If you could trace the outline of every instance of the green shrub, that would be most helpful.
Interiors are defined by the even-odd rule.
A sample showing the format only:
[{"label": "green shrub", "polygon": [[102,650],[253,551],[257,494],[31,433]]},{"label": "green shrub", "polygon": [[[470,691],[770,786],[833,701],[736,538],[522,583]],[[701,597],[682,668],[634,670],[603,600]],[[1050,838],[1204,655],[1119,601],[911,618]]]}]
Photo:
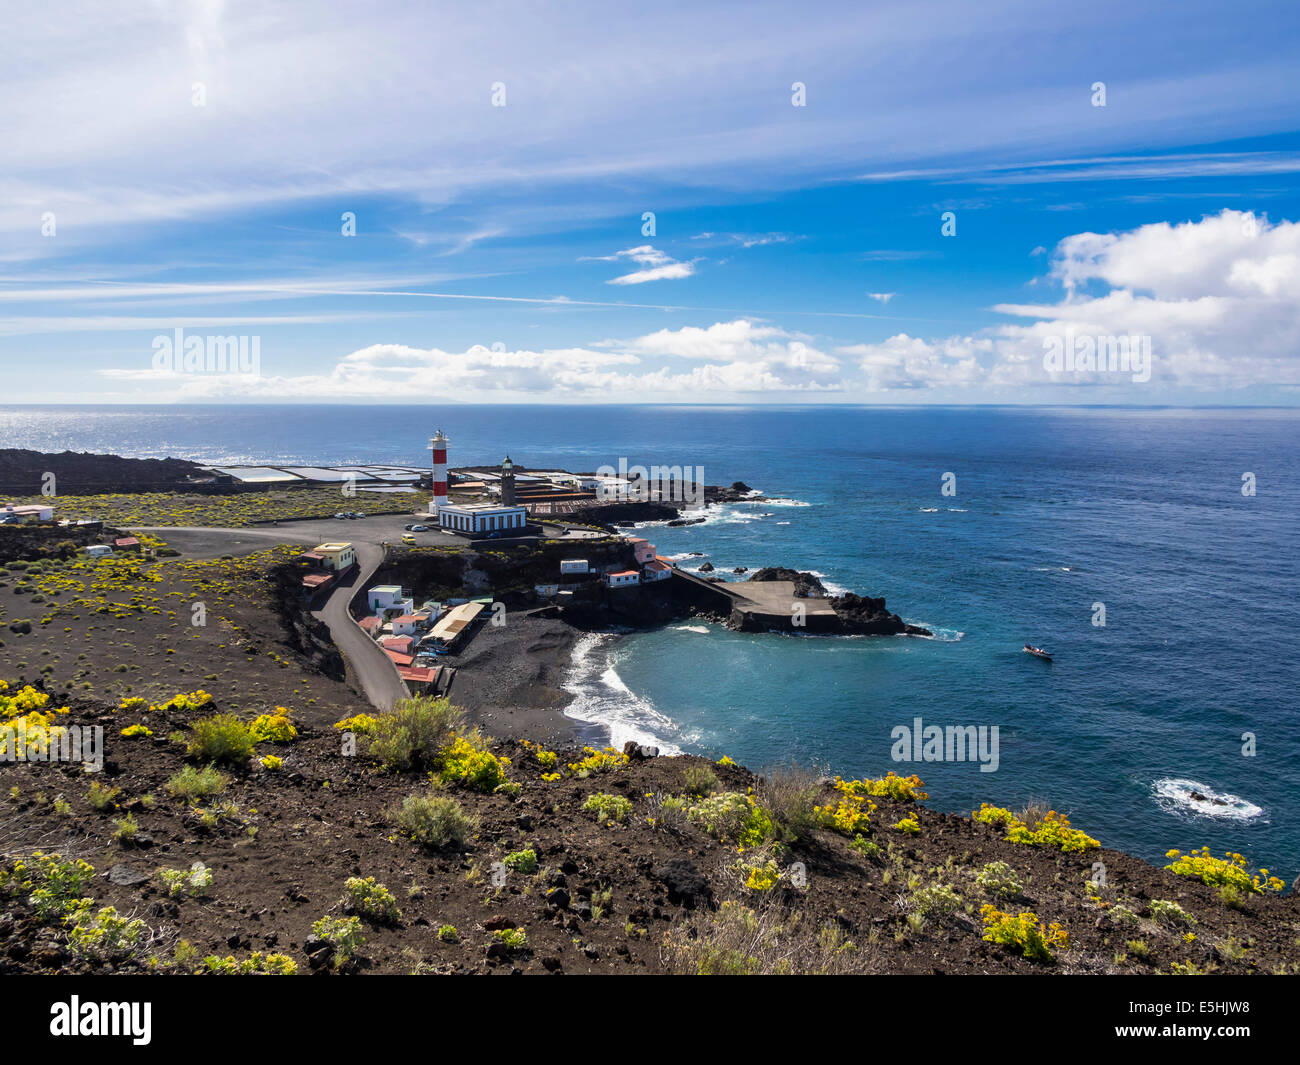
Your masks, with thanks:
[{"label": "green shrub", "polygon": [[881,849],[878,844],[861,835],[855,835],[849,845],[851,849],[869,859],[876,860],[881,857]]},{"label": "green shrub", "polygon": [[114,807],[116,798],[120,793],[120,788],[107,786],[97,781],[91,783],[86,795],[86,800],[91,807],[98,812],[103,812]]},{"label": "green shrub", "polygon": [[1185,925],[1191,925],[1196,923],[1195,919],[1189,914],[1176,902],[1165,900],[1153,900],[1150,904],[1152,918],[1158,923],[1171,927]]},{"label": "green shrub", "polygon": [[526,931],[522,928],[506,928],[493,931],[493,936],[496,942],[504,944],[509,951],[516,952],[526,949],[528,945]]},{"label": "green shrub", "polygon": [[632,803],[627,798],[607,793],[594,793],[586,799],[582,807],[582,811],[594,814],[597,820],[603,822],[615,822],[622,823],[626,821],[632,810]]},{"label": "green shrub", "polygon": [[58,921],[77,910],[82,902],[86,887],[93,881],[95,871],[93,866],[82,860],[63,860],[59,854],[36,851],[29,858],[17,857],[5,864],[0,864],[0,896],[27,895],[29,904],[40,921],[47,922]]},{"label": "green shrub", "polygon": [[762,807],[768,812],[773,823],[773,838],[786,843],[793,843],[809,838],[821,823],[817,808],[820,800],[821,786],[814,775],[797,767],[767,772],[761,781],[758,791]]},{"label": "green shrub", "polygon": [[365,941],[359,917],[352,916],[345,918],[322,917],[312,925],[312,932],[314,936],[329,943],[333,947],[334,953],[333,961],[336,967],[346,962]]},{"label": "green shrub", "polygon": [[374,877],[352,877],[345,880],[345,890],[344,907],[347,912],[363,914],[377,923],[394,924],[401,920],[402,914],[392,893],[382,884],[377,882]]},{"label": "green shrub", "polygon": [[933,916],[939,919],[949,916],[961,908],[962,900],[950,885],[936,881],[926,886],[915,890],[911,896],[913,911],[923,917]]},{"label": "green shrub", "polygon": [[228,782],[228,778],[213,766],[209,765],[201,769],[186,765],[166,782],[165,789],[171,797],[192,800],[222,793]]},{"label": "green shrub", "polygon": [[189,870],[165,868],[159,870],[159,876],[167,890],[169,897],[180,898],[188,894],[195,897],[205,896],[212,883],[212,871],[199,861],[195,861]]},{"label": "green shrub", "polygon": [[451,742],[452,736],[463,720],[463,711],[444,698],[415,697],[398,701],[390,712],[373,714],[373,724],[359,736],[365,752],[391,769],[400,770],[432,767],[438,759],[439,752]]},{"label": "green shrub", "polygon": [[683,790],[689,795],[696,797],[703,797],[713,793],[719,787],[719,780],[715,773],[706,765],[690,765],[683,770],[682,775]]},{"label": "green shrub", "polygon": [[140,951],[146,926],[144,920],[121,917],[113,906],[103,907],[94,917],[90,916],[90,900],[82,900],[85,904],[66,919],[68,926],[68,945],[73,954],[80,958],[110,962],[120,962],[130,959]]},{"label": "green shrub", "polygon": [[187,748],[187,754],[205,762],[224,762],[234,764],[248,759],[254,754],[255,742],[249,726],[233,714],[226,713],[199,719],[191,725],[192,735]]},{"label": "green shrub", "polygon": [[232,956],[221,957],[214,955],[206,956],[203,960],[203,967],[200,972],[213,975],[296,975],[298,968],[296,962],[285,954],[254,952],[241,962]]},{"label": "green shrub", "polygon": [[1007,863],[1000,861],[994,861],[983,866],[976,875],[976,881],[979,887],[999,898],[1010,898],[1019,896],[1023,890],[1023,883],[1016,871]]},{"label": "green shrub", "polygon": [[510,870],[528,875],[536,873],[539,867],[538,859],[535,850],[530,848],[508,854],[504,859],[504,865]]},{"label": "green shrub", "polygon": [[690,821],[703,827],[707,833],[720,841],[737,843],[742,848],[757,846],[772,835],[774,828],[769,814],[748,795],[736,792],[725,792],[705,798],[689,807],[686,815]]},{"label": "green shrub", "polygon": [[477,819],[465,813],[454,799],[431,792],[425,795],[410,795],[403,799],[401,806],[392,816],[399,829],[411,839],[431,848],[463,847],[469,837],[477,828]]},{"label": "green shrub", "polygon": [[1127,941],[1125,945],[1127,953],[1140,961],[1146,962],[1151,960],[1153,952],[1150,946],[1145,940],[1138,939]]},{"label": "green shrub", "polygon": [[437,934],[440,941],[447,943],[455,943],[459,942],[458,932],[455,926],[447,924],[440,927]]},{"label": "green shrub", "polygon": [[1107,915],[1110,921],[1122,929],[1135,929],[1140,921],[1138,914],[1128,907],[1122,904],[1116,904],[1107,911]]},{"label": "green shrub", "polygon": [[139,832],[139,823],[132,813],[128,812],[119,818],[113,819],[114,830],[111,837],[119,843],[125,845],[134,841]]}]

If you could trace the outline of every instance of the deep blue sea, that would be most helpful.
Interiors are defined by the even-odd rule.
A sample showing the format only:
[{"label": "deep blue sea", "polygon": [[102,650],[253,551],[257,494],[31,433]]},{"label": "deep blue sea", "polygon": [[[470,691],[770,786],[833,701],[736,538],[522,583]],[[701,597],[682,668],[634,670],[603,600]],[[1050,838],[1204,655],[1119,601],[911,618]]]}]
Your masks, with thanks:
[{"label": "deep blue sea", "polygon": [[[1289,880],[1300,871],[1300,723],[1297,719],[1300,567],[1295,539],[1300,507],[1300,411],[969,408],[519,407],[282,407],[0,408],[0,445],[235,462],[425,462],[428,435],[442,427],[451,439],[451,465],[497,461],[507,452],[524,466],[593,469],[601,464],[700,465],[708,483],[745,482],[776,500],[717,507],[702,526],[648,529],[661,554],[683,557],[699,550],[720,570],[778,564],[818,572],[830,587],[886,597],[892,610],[937,632],[936,638],[839,639],[737,634],[703,623],[583,641],[573,671],[574,715],[610,724],[616,740],[639,735],[671,748],[732,757],[755,768],[794,761],[845,775],[919,772],[937,808],[968,812],[985,799],[1003,806],[1044,799],[1103,842],[1156,862],[1170,847],[1237,850]],[[997,772],[981,772],[978,762],[894,763],[892,729],[920,717],[925,725],[999,726]],[[1210,817],[1186,799],[1191,788],[1226,800]],[[1051,664],[1022,653],[1026,640],[1056,652]],[[941,494],[943,474],[955,474],[956,495]],[[1242,494],[1244,473],[1256,475],[1256,495]]]}]

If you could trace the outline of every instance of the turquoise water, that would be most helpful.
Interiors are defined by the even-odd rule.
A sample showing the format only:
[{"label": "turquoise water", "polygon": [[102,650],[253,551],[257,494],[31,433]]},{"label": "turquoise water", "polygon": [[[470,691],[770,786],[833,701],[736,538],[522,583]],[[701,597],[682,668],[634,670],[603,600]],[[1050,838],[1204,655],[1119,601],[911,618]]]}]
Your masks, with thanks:
[{"label": "turquoise water", "polygon": [[[833,587],[886,596],[892,610],[935,630],[938,638],[837,639],[738,634],[698,623],[583,643],[572,680],[576,715],[610,724],[616,739],[636,735],[673,748],[731,757],[755,767],[794,761],[848,775],[919,772],[938,808],[968,811],[985,799],[1006,806],[1040,797],[1108,844],[1156,861],[1172,846],[1239,850],[1290,880],[1300,869],[1300,730],[1295,711],[1299,571],[1293,540],[1300,507],[1300,418],[1295,411],[798,408],[302,408],[0,409],[0,444],[54,450],[65,447],[226,461],[424,461],[428,436],[440,426],[451,436],[451,465],[496,461],[507,451],[523,465],[590,469],[608,462],[702,466],[710,483],[743,481],[780,500],[717,507],[703,526],[645,531],[664,555],[684,556],[702,550],[719,571],[776,564],[817,571]],[[892,730],[919,717],[924,724],[999,727],[998,770],[981,773],[978,762],[894,762]],[[1207,813],[1186,798],[1192,786],[1226,799]],[[1026,640],[1056,652],[1050,664],[1020,653]],[[940,494],[945,472],[956,474],[956,495]],[[1257,495],[1241,494],[1245,472],[1256,474]],[[1243,755],[1244,734],[1254,735],[1255,756]],[[1097,603],[1105,605],[1106,626],[1093,625]]]}]

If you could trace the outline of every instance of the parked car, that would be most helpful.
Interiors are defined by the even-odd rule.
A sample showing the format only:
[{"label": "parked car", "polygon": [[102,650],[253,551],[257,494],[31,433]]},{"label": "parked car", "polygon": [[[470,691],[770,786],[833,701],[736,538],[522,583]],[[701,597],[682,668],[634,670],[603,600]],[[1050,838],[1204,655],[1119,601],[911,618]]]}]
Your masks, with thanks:
[{"label": "parked car", "polygon": [[355,518],[361,519],[366,517],[366,514],[363,512],[356,512],[354,515]]},{"label": "parked car", "polygon": [[419,527],[414,524],[406,524],[403,529],[408,532],[414,531]]},{"label": "parked car", "polygon": [[339,512],[334,515],[334,519],[342,520],[347,518],[349,516],[343,512]]},{"label": "parked car", "polygon": [[421,524],[417,524],[407,527],[413,532],[422,532],[429,531],[429,526]]},{"label": "parked car", "polygon": [[401,543],[408,545],[414,545],[416,542],[415,537],[409,533],[404,533],[401,538]]}]

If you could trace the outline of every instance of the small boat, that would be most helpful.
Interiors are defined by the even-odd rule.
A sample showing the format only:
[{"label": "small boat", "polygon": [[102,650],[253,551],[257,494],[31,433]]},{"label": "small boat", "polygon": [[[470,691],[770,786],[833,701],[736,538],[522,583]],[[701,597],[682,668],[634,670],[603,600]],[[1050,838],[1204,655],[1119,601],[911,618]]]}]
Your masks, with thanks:
[{"label": "small boat", "polygon": [[1048,661],[1052,661],[1052,655],[1043,649],[1026,643],[1023,648],[1024,652],[1039,657]]}]

